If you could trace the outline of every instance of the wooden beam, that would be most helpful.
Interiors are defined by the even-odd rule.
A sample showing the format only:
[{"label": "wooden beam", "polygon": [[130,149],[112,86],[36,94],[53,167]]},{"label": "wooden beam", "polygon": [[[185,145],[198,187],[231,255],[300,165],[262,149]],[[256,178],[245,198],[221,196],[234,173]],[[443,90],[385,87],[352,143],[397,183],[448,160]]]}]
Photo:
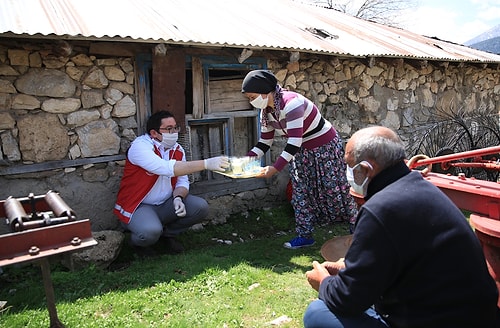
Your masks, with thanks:
[{"label": "wooden beam", "polygon": [[151,47],[150,45],[142,45],[134,43],[107,42],[106,42],[91,42],[89,48],[89,54],[100,55],[112,56],[127,57],[131,57],[138,53],[143,52],[149,52]]},{"label": "wooden beam", "polygon": [[151,112],[151,91],[149,86],[150,80],[150,75],[149,70],[143,62],[139,60],[139,61],[135,63],[136,71],[135,73],[136,75],[134,80],[135,84],[135,88],[138,101],[137,102],[138,109],[137,118],[138,130],[137,128],[138,135],[143,135],[146,131],[146,123],[149,116]]},{"label": "wooden beam", "polygon": [[204,109],[204,97],[203,76],[203,72],[201,59],[198,57],[192,57],[192,78],[193,100],[193,109],[192,114],[194,119],[199,119],[203,117]]},{"label": "wooden beam", "polygon": [[[269,188],[270,179],[253,178],[243,179],[233,179],[226,177],[222,179],[218,179],[191,184],[190,189],[191,194],[206,198],[211,198],[231,194],[236,194],[244,191],[248,191],[258,189]],[[213,173],[214,175],[218,175],[217,173]]]},{"label": "wooden beam", "polygon": [[168,110],[173,114],[178,122],[185,122],[185,70],[185,57],[184,52],[180,49],[174,49],[168,48],[165,55],[157,54],[152,56],[152,113],[162,110]]},{"label": "wooden beam", "polygon": [[0,176],[5,176],[9,175],[29,173],[54,170],[59,169],[63,169],[69,167],[83,166],[83,165],[100,163],[125,160],[126,156],[123,154],[119,154],[121,155],[104,156],[92,158],[84,158],[72,160],[63,160],[32,164],[25,164],[15,165],[4,167],[0,167]]},{"label": "wooden beam", "polygon": [[413,60],[409,59],[411,60],[406,60],[406,61],[409,65],[413,67],[417,70],[421,70],[427,68],[428,64],[428,61],[426,60]]}]

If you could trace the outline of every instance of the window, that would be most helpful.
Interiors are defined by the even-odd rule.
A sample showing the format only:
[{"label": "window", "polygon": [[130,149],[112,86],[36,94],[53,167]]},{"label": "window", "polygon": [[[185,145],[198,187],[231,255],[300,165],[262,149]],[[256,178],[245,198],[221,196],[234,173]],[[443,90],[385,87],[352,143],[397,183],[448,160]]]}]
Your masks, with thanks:
[{"label": "window", "polygon": [[[186,126],[179,135],[179,142],[185,149],[188,160],[196,160],[224,154],[230,156],[244,156],[257,141],[259,128],[258,111],[252,107],[241,92],[241,84],[246,73],[253,69],[265,68],[266,60],[261,58],[249,58],[242,64],[232,57],[204,56],[186,56],[185,83],[184,95],[185,99],[185,121],[177,124]],[[238,179],[232,180],[220,174],[204,171],[190,175],[190,180],[194,183],[191,188],[192,193],[210,193],[214,195],[224,194],[265,187],[264,179]],[[151,56],[137,56],[138,78],[138,83],[144,82],[144,87],[139,86],[139,108],[138,121],[144,124],[151,112],[151,94],[151,76],[156,73],[151,71]],[[269,160],[269,156],[263,160],[263,164]]]},{"label": "window", "polygon": [[[252,107],[241,92],[241,84],[246,73],[252,69],[265,67],[265,61],[261,60],[248,64],[242,64],[228,57],[213,57],[206,57],[192,58],[187,70],[187,75],[192,77],[191,81],[203,81],[198,83],[203,88],[196,88],[196,82],[192,83],[192,88],[188,85],[189,77],[186,78],[186,90],[190,89],[193,93],[192,99],[198,99],[198,105],[195,101],[186,107],[186,112],[191,114],[186,116],[190,139],[191,153],[194,160],[199,154],[203,158],[225,154],[229,156],[244,156],[253,146],[256,142],[258,137],[258,111]],[[199,181],[215,179],[228,179],[217,174],[208,173],[206,180],[202,175],[206,172],[202,172],[193,175],[194,181]]]}]

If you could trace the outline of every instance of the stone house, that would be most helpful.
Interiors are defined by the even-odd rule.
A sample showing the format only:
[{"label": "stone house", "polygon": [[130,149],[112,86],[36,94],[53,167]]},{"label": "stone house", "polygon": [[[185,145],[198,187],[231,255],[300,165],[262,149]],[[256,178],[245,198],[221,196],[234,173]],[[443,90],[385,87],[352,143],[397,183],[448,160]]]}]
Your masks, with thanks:
[{"label": "stone house", "polygon": [[[415,143],[415,127],[430,120],[439,112],[478,112],[497,113],[500,109],[500,56],[351,17],[335,11],[301,4],[292,0],[255,1],[193,0],[142,0],[102,1],[55,0],[46,2],[38,1],[1,2],[0,7],[0,199],[57,191],[81,218],[90,218],[94,232],[118,228],[112,212],[127,149],[133,139],[144,132],[144,125],[150,113],[163,109],[172,110],[181,126],[181,144],[187,149],[190,159],[199,159],[220,154],[243,156],[258,138],[258,112],[249,105],[240,92],[242,78],[251,69],[266,68],[275,72],[282,86],[299,92],[312,99],[346,140],[357,129],[373,124],[380,124],[397,130],[411,148]],[[191,175],[193,193],[203,195],[211,205],[210,222],[223,223],[230,214],[254,208],[270,207],[284,202],[287,173],[283,172],[272,179],[231,179],[209,171]],[[278,139],[262,164],[270,164],[281,151],[283,140]]]}]

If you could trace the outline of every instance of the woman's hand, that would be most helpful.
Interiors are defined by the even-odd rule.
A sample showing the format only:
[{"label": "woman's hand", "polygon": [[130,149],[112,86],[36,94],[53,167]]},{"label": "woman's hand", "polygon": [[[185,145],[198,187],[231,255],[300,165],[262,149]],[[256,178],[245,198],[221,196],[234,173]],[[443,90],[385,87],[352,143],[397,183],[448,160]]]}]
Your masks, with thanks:
[{"label": "woman's hand", "polygon": [[279,171],[277,169],[272,166],[267,166],[262,168],[260,173],[256,175],[256,177],[261,178],[270,178]]}]

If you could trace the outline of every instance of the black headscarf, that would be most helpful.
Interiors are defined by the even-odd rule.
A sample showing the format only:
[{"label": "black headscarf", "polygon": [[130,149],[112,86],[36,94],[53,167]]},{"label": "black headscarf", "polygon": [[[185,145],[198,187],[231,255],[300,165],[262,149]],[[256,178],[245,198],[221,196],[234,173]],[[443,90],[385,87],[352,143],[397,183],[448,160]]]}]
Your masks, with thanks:
[{"label": "black headscarf", "polygon": [[277,79],[271,71],[267,70],[255,70],[248,73],[244,79],[242,83],[242,93],[251,92],[249,93],[267,94],[275,90],[277,83]]}]

